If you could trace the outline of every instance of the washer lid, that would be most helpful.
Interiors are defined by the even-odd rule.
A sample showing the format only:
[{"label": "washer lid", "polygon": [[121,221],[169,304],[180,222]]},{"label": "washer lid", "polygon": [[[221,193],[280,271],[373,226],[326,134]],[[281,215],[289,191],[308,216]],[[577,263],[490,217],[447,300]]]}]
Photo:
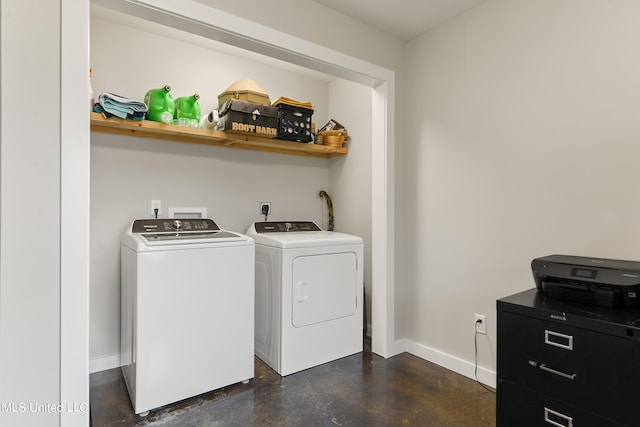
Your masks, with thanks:
[{"label": "washer lid", "polygon": [[197,232],[165,233],[143,233],[139,235],[147,245],[161,245],[199,243],[210,243],[227,241],[232,240],[238,240],[239,235],[232,232],[218,230],[220,231]]},{"label": "washer lid", "polygon": [[[252,224],[249,228],[246,234],[254,239],[255,243],[266,246],[270,246],[278,248],[294,248],[345,245],[363,244],[363,238],[356,236],[337,232],[320,230],[314,223],[301,221],[283,221],[281,222],[260,222]],[[290,231],[274,231],[279,228],[283,224],[295,224],[295,227],[289,227]],[[259,231],[264,229],[269,228],[269,231]],[[270,228],[275,224],[275,228]]]},{"label": "washer lid", "polygon": [[130,229],[123,239],[123,243],[129,242],[131,247],[150,246],[181,245],[192,245],[210,243],[221,244],[231,242],[243,242],[251,239],[241,234],[229,231],[221,230],[213,220],[209,219],[143,219],[134,220]]}]

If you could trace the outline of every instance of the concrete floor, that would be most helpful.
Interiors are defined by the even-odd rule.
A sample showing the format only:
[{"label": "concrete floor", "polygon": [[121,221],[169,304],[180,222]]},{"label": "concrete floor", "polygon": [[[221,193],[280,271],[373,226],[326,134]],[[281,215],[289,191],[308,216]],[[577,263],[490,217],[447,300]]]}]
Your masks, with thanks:
[{"label": "concrete floor", "polygon": [[211,426],[234,427],[263,426],[267,427],[362,426],[423,426],[434,427],[455,426],[474,427],[495,426],[495,394],[487,391],[477,382],[407,353],[386,359],[372,354],[366,347],[364,352],[282,378],[259,359],[255,358],[255,377],[247,384],[237,384],[154,410],[145,417],[136,416],[133,412],[122,376],[119,368],[95,373],[90,376],[91,411],[93,427],[116,426],[165,426],[196,427]]}]

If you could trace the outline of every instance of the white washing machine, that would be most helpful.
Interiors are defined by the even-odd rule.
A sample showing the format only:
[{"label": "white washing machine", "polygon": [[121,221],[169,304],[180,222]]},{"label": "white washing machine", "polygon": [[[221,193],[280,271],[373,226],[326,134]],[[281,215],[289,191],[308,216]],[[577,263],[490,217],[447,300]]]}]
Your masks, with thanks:
[{"label": "white washing machine", "polygon": [[292,222],[257,222],[251,225],[246,234],[254,239],[256,252],[255,259],[255,355],[283,376],[363,351],[363,239],[357,236],[321,230],[314,222]]},{"label": "white washing machine", "polygon": [[140,413],[232,384],[247,381],[254,377],[254,241],[248,236],[220,229],[212,219],[145,219],[134,221],[121,240],[121,367],[135,413]]}]

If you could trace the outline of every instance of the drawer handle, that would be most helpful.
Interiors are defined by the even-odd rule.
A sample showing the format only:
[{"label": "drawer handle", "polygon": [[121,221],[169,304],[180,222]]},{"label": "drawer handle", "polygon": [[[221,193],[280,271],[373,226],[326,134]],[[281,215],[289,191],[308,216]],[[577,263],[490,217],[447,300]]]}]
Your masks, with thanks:
[{"label": "drawer handle", "polygon": [[574,380],[576,376],[576,374],[570,374],[551,368],[544,364],[540,364],[539,367],[543,371],[551,373],[570,380]]},{"label": "drawer handle", "polygon": [[[573,427],[572,417],[567,416],[558,412],[552,410],[544,406],[544,421],[547,423],[557,427]],[[562,421],[567,423],[562,425],[561,423],[550,418],[550,415],[554,417],[558,418]]]},{"label": "drawer handle", "polygon": [[545,330],[545,344],[555,346],[564,349],[569,350],[573,350],[573,336],[568,335],[559,333],[553,331]]}]

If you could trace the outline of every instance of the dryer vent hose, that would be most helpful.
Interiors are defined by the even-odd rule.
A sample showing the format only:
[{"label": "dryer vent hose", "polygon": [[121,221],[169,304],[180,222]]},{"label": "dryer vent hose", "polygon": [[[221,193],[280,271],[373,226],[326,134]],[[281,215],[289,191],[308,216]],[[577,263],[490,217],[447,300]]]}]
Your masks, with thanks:
[{"label": "dryer vent hose", "polygon": [[331,198],[327,192],[323,190],[322,189],[319,193],[319,197],[324,197],[326,200],[329,218],[328,227],[328,231],[333,231],[334,227],[334,221],[333,206]]}]

